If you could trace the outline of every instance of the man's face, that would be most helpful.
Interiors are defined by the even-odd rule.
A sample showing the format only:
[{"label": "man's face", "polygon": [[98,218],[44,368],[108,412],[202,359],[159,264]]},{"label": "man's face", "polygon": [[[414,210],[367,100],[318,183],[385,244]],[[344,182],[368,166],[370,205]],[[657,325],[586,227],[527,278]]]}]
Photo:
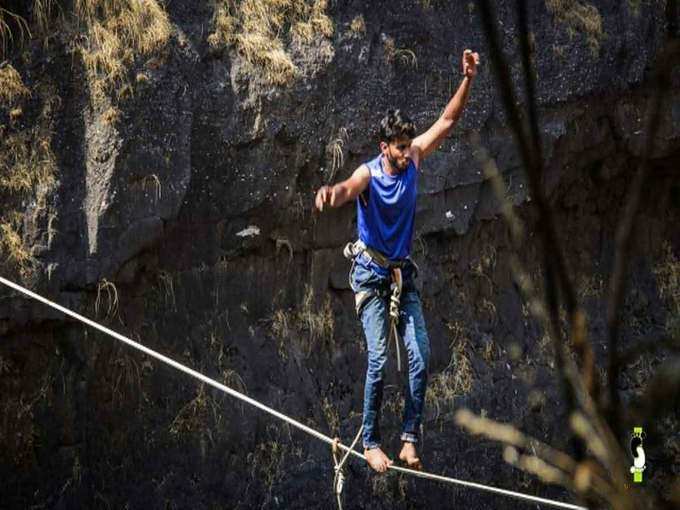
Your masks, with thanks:
[{"label": "man's face", "polygon": [[389,143],[381,142],[381,148],[382,152],[389,161],[393,168],[399,171],[405,170],[408,166],[410,162],[410,148],[412,139],[408,137],[401,137]]}]

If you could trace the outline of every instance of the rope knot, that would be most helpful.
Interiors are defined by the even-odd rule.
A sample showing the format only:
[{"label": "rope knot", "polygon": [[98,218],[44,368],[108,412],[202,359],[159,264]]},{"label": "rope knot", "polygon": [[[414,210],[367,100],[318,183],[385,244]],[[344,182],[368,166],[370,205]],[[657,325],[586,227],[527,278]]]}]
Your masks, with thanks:
[{"label": "rope knot", "polygon": [[334,467],[335,475],[333,484],[333,488],[338,506],[338,510],[342,510],[342,501],[341,496],[345,481],[345,478],[343,470],[344,465],[359,439],[363,430],[363,425],[362,425],[356,435],[350,447],[348,448],[343,446],[347,451],[340,461],[338,463],[338,457],[340,454],[341,447],[340,439],[336,436],[332,441],[331,446],[333,458],[335,466]]}]

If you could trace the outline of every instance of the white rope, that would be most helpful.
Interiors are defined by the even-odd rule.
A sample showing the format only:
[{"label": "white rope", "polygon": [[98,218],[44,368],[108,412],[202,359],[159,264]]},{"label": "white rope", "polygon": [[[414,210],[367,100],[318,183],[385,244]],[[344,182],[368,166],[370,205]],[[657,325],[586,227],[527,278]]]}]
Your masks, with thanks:
[{"label": "white rope", "polygon": [[357,433],[348,450],[343,457],[340,462],[338,462],[336,452],[340,443],[341,445],[339,438],[334,439],[332,447],[332,452],[335,465],[334,470],[335,472],[333,486],[338,506],[338,510],[343,510],[342,501],[342,497],[341,497],[344,486],[345,478],[343,468],[351,452],[360,438],[363,431],[363,423]]},{"label": "white rope", "polygon": [[390,273],[393,282],[391,285],[392,293],[390,297],[390,307],[389,311],[391,328],[390,335],[393,338],[397,356],[397,366],[398,372],[401,372],[400,340],[397,327],[399,322],[400,308],[400,299],[403,283],[401,269],[399,268],[392,268]]},{"label": "white rope", "polygon": [[400,373],[402,369],[400,351],[400,340],[396,323],[392,318],[391,323],[391,332],[390,337],[394,339],[394,343],[396,352],[397,360],[397,369]]},{"label": "white rope", "polygon": [[[10,288],[57,310],[134,348],[199,380],[255,407],[289,424],[330,445],[334,443],[333,439],[257,401],[176,361],[120,334],[102,325],[4,278],[0,276],[0,282]],[[575,510],[589,510],[584,507],[481,484],[391,465],[389,469],[416,477],[454,484],[515,498],[560,508]],[[339,443],[338,447],[350,454],[365,461],[365,456],[345,445]]]}]

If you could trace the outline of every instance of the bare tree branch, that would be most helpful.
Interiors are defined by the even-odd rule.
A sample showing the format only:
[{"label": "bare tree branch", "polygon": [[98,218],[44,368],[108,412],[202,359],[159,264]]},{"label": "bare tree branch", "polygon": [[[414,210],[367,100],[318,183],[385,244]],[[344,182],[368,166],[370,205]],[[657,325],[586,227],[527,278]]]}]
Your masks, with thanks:
[{"label": "bare tree branch", "polygon": [[645,129],[647,136],[642,158],[625,203],[625,210],[617,229],[615,258],[613,271],[609,281],[609,298],[607,314],[608,332],[608,385],[609,391],[608,420],[616,436],[620,436],[623,425],[621,418],[620,399],[618,391],[618,378],[621,364],[618,354],[618,341],[621,317],[620,312],[624,301],[627,270],[630,261],[634,229],[640,206],[642,189],[647,179],[650,167],[649,162],[653,152],[655,139],[661,124],[662,114],[669,94],[671,83],[670,75],[673,65],[677,63],[680,56],[680,41],[674,41],[661,51],[657,58],[657,68],[654,74],[654,90],[646,118]]},{"label": "bare tree branch", "polygon": [[[565,298],[568,314],[572,314],[576,306],[576,294],[569,278],[565,258],[557,237],[552,211],[545,196],[542,180],[543,167],[537,147],[538,139],[538,125],[535,104],[529,107],[534,110],[530,115],[535,125],[532,130],[534,134],[531,137],[521,117],[508,66],[504,58],[496,27],[498,26],[494,11],[491,7],[489,0],[478,0],[483,28],[489,47],[490,58],[493,65],[504,106],[525,166],[532,195],[540,216],[538,226],[544,248],[550,255],[550,262],[554,267],[555,274]],[[528,73],[527,81],[530,85],[530,94],[534,93],[533,79],[530,68],[525,68],[525,77]],[[530,63],[530,53],[522,57],[523,63]],[[522,46],[530,51],[530,46],[527,39]]]},{"label": "bare tree branch", "polygon": [[[551,210],[543,191],[542,180],[542,164],[536,148],[536,143],[532,142],[520,115],[507,63],[504,58],[496,27],[498,27],[494,12],[488,0],[478,0],[484,32],[488,42],[489,52],[506,112],[527,173],[530,189],[540,216],[537,226],[543,245],[546,280],[545,290],[548,315],[552,324],[552,338],[554,343],[556,363],[560,377],[562,390],[565,396],[567,412],[574,410],[576,400],[573,389],[566,379],[564,365],[564,343],[561,333],[559,317],[559,296],[557,287],[561,284],[566,296],[570,315],[575,307],[575,293],[567,276],[566,265],[557,237]],[[532,105],[534,129],[538,132],[535,107]],[[533,95],[533,77],[527,76],[527,83],[531,83],[529,92]],[[525,63],[530,63],[530,54],[523,57]],[[528,40],[523,43],[525,50],[530,50]],[[531,69],[525,69],[527,74],[531,74]],[[526,23],[526,14],[523,19]]]}]

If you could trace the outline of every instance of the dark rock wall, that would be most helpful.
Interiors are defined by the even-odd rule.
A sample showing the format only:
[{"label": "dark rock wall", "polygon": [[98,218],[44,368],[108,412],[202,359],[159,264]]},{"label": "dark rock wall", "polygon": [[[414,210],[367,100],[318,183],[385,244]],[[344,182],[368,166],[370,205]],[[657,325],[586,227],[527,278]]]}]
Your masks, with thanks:
[{"label": "dark rock wall", "polygon": [[[32,286],[59,301],[327,433],[349,440],[359,426],[365,365],[364,338],[354,312],[341,247],[356,234],[354,206],[313,215],[312,198],[319,185],[347,177],[356,166],[376,153],[376,124],[386,108],[400,107],[411,113],[421,130],[434,121],[459,82],[458,58],[467,46],[480,52],[483,62],[464,117],[452,135],[423,166],[414,250],[433,355],[423,451],[429,471],[566,500],[571,497],[503,464],[500,447],[467,436],[452,423],[453,410],[462,406],[520,426],[560,448],[568,447],[551,349],[521,299],[507,259],[511,245],[495,199],[477,161],[471,135],[478,132],[503,173],[517,211],[528,225],[523,257],[540,282],[542,255],[533,232],[536,220],[522,167],[490,70],[477,10],[473,3],[459,2],[334,2],[328,9],[336,27],[332,42],[320,38],[311,50],[292,52],[303,74],[290,88],[272,88],[251,77],[237,53],[212,51],[206,42],[213,13],[212,5],[167,1],[167,9],[176,32],[156,62],[137,62],[134,72],[146,73],[129,97],[117,100],[121,116],[115,124],[101,120],[110,104],[91,102],[79,61],[71,59],[66,41],[57,41],[47,50],[29,43],[30,59],[14,59],[28,85],[51,83],[60,102],[51,114],[58,180],[39,216],[26,204],[25,239],[36,247]],[[3,508],[304,508],[331,504],[332,463],[328,447],[54,312],[3,290],[0,294],[0,422]],[[656,54],[676,29],[665,2],[597,2],[605,34],[594,50],[580,31],[571,32],[538,1],[530,10],[546,166],[545,183],[579,295],[589,313],[589,329],[598,359],[605,361],[605,290],[613,258],[615,229],[645,140],[643,121],[652,90],[649,78]],[[659,133],[636,235],[624,331],[624,345],[664,332],[680,312],[672,268],[680,268],[680,183],[676,174],[680,139],[680,100],[677,71],[672,96]],[[518,503],[504,498],[395,476],[372,476],[364,466],[350,461],[346,508],[416,508],[466,505],[470,508],[514,508]],[[382,427],[390,452],[397,448],[402,379],[391,366]],[[516,83],[522,83],[512,2],[498,2],[499,23]],[[635,367],[623,374],[621,384],[633,397],[642,388],[644,372]],[[348,25],[358,13],[365,18],[366,34],[352,34]],[[342,166],[333,165],[332,141],[341,138]],[[384,43],[391,37],[397,49],[413,51],[390,56]],[[35,93],[25,123],[44,99]],[[680,458],[664,460],[677,473]]]}]

